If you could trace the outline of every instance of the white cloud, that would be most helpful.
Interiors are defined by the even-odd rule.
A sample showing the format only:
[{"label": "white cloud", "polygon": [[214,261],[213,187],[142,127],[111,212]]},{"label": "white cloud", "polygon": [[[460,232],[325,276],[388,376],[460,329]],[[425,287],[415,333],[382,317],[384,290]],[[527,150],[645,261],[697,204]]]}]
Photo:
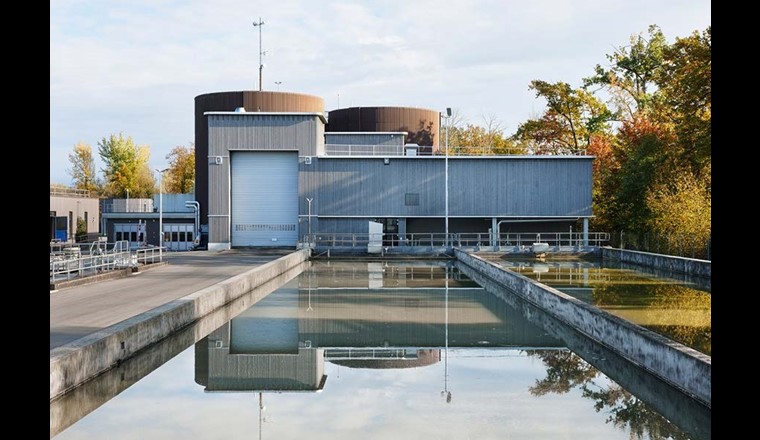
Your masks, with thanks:
[{"label": "white cloud", "polygon": [[255,89],[258,84],[258,29],[251,24],[262,17],[262,44],[265,51],[263,81],[265,89],[275,89],[274,81],[281,81],[281,90],[323,96],[327,110],[346,106],[398,105],[431,108],[457,107],[467,119],[477,123],[484,114],[500,116],[509,132],[535,111],[536,101],[527,87],[531,79],[562,80],[577,85],[615,46],[625,44],[631,34],[645,32],[649,24],[659,24],[668,38],[682,36],[710,25],[710,2],[705,0],[649,1],[473,1],[292,1],[132,1],[58,0],[50,4],[50,19],[51,181],[68,182],[66,156],[78,140],[96,146],[98,139],[120,131],[152,147],[152,165],[163,166],[169,149],[194,139],[193,104],[196,95],[218,91]]}]

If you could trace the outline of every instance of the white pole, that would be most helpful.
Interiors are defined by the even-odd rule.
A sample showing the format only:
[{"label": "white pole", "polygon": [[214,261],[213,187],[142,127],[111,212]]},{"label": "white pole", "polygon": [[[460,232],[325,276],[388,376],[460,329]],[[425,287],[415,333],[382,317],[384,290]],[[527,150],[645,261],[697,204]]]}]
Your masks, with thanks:
[{"label": "white pole", "polygon": [[162,206],[162,177],[164,172],[169,168],[161,170],[157,169],[156,170],[159,174],[159,261],[162,261],[162,251],[163,247],[164,235],[162,221],[162,215],[163,211]]},{"label": "white pole", "polygon": [[449,120],[451,116],[451,109],[447,108],[446,124],[445,129],[445,236],[444,240],[445,242],[445,246],[448,247],[449,227],[449,172],[448,167],[449,151],[448,144],[449,124]]}]

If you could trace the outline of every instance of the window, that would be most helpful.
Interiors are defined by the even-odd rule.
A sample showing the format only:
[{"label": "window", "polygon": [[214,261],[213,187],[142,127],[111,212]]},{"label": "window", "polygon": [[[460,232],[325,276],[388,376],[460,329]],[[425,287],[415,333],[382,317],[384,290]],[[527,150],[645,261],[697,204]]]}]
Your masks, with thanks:
[{"label": "window", "polygon": [[419,193],[406,193],[405,196],[405,205],[408,206],[419,206]]}]

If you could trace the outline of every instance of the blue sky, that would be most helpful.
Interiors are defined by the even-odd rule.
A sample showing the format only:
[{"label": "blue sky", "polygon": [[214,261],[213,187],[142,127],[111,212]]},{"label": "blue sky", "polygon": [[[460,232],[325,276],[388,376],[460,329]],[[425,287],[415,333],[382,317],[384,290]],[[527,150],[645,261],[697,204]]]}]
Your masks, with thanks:
[{"label": "blue sky", "polygon": [[530,80],[565,81],[576,87],[616,47],[625,45],[632,34],[645,33],[649,25],[658,24],[670,42],[711,24],[711,2],[706,0],[573,0],[478,0],[474,1],[426,0],[335,1],[183,0],[55,0],[50,3],[50,182],[70,184],[68,155],[78,141],[90,144],[97,156],[97,142],[113,133],[132,137],[137,144],[151,146],[151,168],[166,167],[166,154],[176,145],[187,145],[194,140],[194,97],[200,94],[223,91],[258,89],[259,30],[251,25],[261,17],[264,56],[263,89],[313,94],[324,98],[326,111],[349,106],[408,106],[442,110],[452,106],[467,123],[482,124],[486,118],[499,122],[506,134],[512,134],[522,121],[541,112],[543,105],[528,88]]}]

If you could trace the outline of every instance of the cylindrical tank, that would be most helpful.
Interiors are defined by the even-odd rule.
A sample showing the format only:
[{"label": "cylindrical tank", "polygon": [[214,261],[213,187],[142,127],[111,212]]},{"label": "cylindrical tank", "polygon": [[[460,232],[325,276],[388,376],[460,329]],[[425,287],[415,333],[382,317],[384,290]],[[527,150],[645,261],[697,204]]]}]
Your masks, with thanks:
[{"label": "cylindrical tank", "polygon": [[256,111],[267,112],[305,112],[324,113],[324,101],[321,97],[305,94],[271,91],[230,91],[204,94],[195,97],[195,189],[196,200],[200,203],[200,222],[208,225],[208,160],[208,122],[203,113],[213,111],[233,111],[242,106],[248,112]]},{"label": "cylindrical tank", "polygon": [[415,143],[423,147],[429,147],[433,152],[437,151],[439,145],[440,113],[434,110],[409,107],[350,107],[330,111],[326,131],[331,132],[396,132],[403,131],[407,132],[406,143]]}]

